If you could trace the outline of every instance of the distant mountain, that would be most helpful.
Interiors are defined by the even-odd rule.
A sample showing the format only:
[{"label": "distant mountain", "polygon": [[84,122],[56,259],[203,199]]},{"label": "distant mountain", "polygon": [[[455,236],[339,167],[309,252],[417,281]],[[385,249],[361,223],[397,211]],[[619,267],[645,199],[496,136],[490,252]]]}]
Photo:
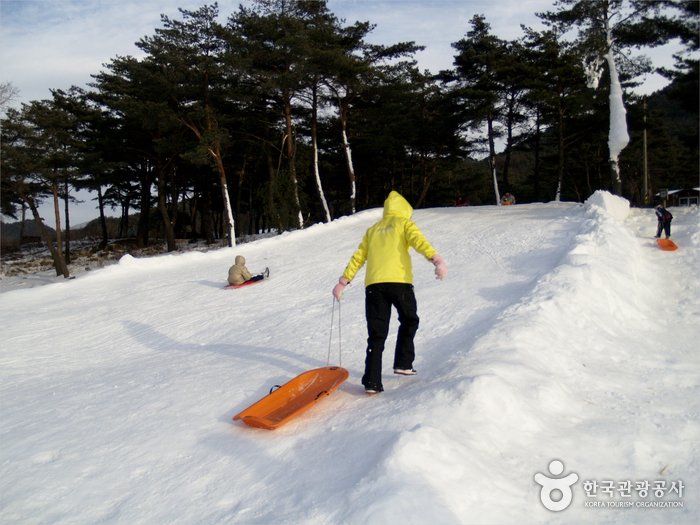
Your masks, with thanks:
[{"label": "distant mountain", "polygon": [[[71,226],[71,239],[75,240],[87,237],[98,238],[102,238],[103,232],[100,217],[87,222]],[[3,243],[14,243],[18,242],[20,238],[21,225],[20,221],[9,223],[0,220],[1,226],[1,239]],[[119,236],[121,218],[115,217],[106,217],[105,221],[107,229],[107,233],[110,238],[115,238]],[[24,237],[40,237],[40,232],[34,220],[25,220]],[[138,222],[139,214],[132,214],[129,219],[130,228],[134,228]],[[55,229],[45,226],[54,240],[56,235]]]},{"label": "distant mountain", "polygon": [[[6,223],[2,220],[0,223],[0,234],[3,241],[19,241],[21,230],[21,222]],[[24,228],[24,237],[40,237],[40,231],[34,220],[26,220]],[[55,230],[49,226],[45,226],[53,238],[55,238]]]}]

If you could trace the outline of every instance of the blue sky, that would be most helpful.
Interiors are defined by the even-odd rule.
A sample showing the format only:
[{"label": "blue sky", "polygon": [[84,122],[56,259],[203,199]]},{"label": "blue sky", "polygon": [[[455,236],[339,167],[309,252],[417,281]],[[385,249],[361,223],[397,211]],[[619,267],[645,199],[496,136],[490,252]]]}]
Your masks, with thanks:
[{"label": "blue sky", "polygon": [[[161,27],[160,14],[176,19],[180,17],[178,9],[195,10],[209,2],[202,0],[0,0],[0,82],[10,81],[20,92],[15,104],[51,98],[50,89],[68,89],[73,85],[85,88],[91,80],[91,75],[99,73],[105,63],[118,56],[140,56],[140,51],[134,44],[145,36],[152,36],[156,28]],[[454,52],[450,44],[463,38],[469,27],[469,22],[475,14],[483,14],[498,38],[511,40],[522,36],[521,23],[536,29],[543,28],[534,13],[554,10],[554,0],[329,0],[328,7],[335,15],[351,24],[358,20],[372,22],[376,27],[368,38],[369,42],[387,45],[410,40],[427,48],[416,56],[419,67],[435,73],[452,67]],[[673,66],[673,48],[665,47],[648,53],[656,65]],[[219,0],[219,7],[223,22],[242,5],[251,5],[249,0]],[[657,75],[650,75],[638,91],[648,93],[662,88],[667,82]],[[97,216],[93,205],[88,204],[76,209],[78,216],[72,219],[74,225]]]}]

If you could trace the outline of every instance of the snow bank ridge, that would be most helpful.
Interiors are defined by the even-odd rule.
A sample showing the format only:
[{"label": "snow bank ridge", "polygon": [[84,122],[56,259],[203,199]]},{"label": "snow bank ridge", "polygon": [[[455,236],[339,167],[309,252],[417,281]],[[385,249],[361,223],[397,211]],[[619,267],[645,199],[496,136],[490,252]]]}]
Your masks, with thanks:
[{"label": "snow bank ridge", "polygon": [[[585,410],[585,391],[592,372],[586,365],[587,358],[621,360],[628,344],[616,344],[616,340],[628,340],[628,331],[620,327],[645,318],[641,305],[639,274],[647,270],[639,267],[639,243],[622,223],[630,212],[629,201],[599,190],[585,202],[580,225],[568,253],[554,269],[540,276],[531,292],[502,313],[490,330],[476,340],[465,359],[460,359],[446,376],[431,379],[434,388],[441,384],[449,401],[435,407],[435,425],[422,424],[395,436],[376,468],[365,480],[374,493],[386,494],[371,506],[355,513],[351,518],[366,523],[385,523],[389,515],[407,519],[422,515],[416,507],[425,499],[446,492],[445,485],[451,486],[442,511],[439,523],[462,522],[455,517],[485,510],[489,503],[474,500],[468,495],[476,494],[484,472],[494,472],[501,451],[520,446],[530,439],[536,440],[558,425],[557,415],[568,418],[573,410]],[[416,481],[407,485],[421,490],[396,495],[392,490],[407,479]],[[477,444],[490,443],[486,454],[475,454],[469,443]],[[499,504],[518,509],[529,502],[503,500]],[[365,491],[359,490],[352,497],[361,500]],[[503,484],[512,482],[505,472]]]},{"label": "snow bank ridge", "polygon": [[[522,353],[523,367],[536,368],[539,361],[545,371],[557,362],[563,378],[582,365],[578,363],[560,362],[563,348],[580,347],[581,356],[591,352],[614,352],[609,342],[620,334],[615,333],[620,325],[646,318],[645,309],[645,276],[651,271],[640,256],[641,247],[634,236],[621,222],[629,215],[629,201],[599,190],[584,203],[584,218],[568,252],[557,267],[540,277],[532,292],[503,312],[501,320],[475,346],[476,353],[497,351]],[[545,394],[550,386],[541,386],[537,395],[554,400],[557,395]],[[575,334],[592,334],[584,341],[575,339]],[[608,335],[599,342],[595,336],[605,330]],[[533,348],[532,341],[542,341],[541,345]],[[560,399],[557,404],[566,405],[565,400]],[[493,370],[485,369],[485,373],[493,374]],[[514,335],[503,338],[504,333]]]}]

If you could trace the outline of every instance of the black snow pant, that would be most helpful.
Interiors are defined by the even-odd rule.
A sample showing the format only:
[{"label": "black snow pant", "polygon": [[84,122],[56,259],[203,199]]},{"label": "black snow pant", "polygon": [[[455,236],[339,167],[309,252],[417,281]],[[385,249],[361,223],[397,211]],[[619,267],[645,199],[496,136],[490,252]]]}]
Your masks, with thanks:
[{"label": "black snow pant", "polygon": [[366,315],[368,331],[368,343],[364,375],[362,379],[362,385],[373,388],[382,388],[382,354],[388,334],[392,306],[397,308],[400,324],[394,358],[394,368],[405,369],[411,369],[415,355],[414,344],[414,337],[419,325],[416,300],[412,285],[403,283],[377,283],[366,287]]},{"label": "black snow pant", "polygon": [[256,275],[252,277],[246,282],[264,280],[268,275],[269,277],[269,268],[266,268],[266,269],[263,273]]},{"label": "black snow pant", "polygon": [[671,235],[670,231],[671,225],[671,219],[666,219],[668,220],[660,221],[658,222],[658,226],[656,236],[658,239],[661,235],[662,231],[666,232],[665,233],[666,238],[670,237]]}]

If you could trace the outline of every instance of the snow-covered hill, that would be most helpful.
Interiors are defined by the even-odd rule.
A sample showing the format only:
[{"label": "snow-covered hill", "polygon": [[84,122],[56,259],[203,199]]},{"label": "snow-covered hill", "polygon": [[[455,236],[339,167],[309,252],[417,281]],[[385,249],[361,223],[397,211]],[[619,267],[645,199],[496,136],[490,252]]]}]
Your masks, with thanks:
[{"label": "snow-covered hill", "polygon": [[[629,209],[624,200],[599,191],[584,204],[560,203],[417,210],[413,218],[445,260],[450,272],[445,282],[435,281],[431,265],[414,252],[415,285],[421,323],[416,339],[418,376],[405,378],[390,373],[397,321],[394,316],[385,359],[384,394],[367,397],[361,385],[365,344],[363,270],[345,292],[341,307],[342,365],[350,371],[348,382],[310,411],[277,431],[258,430],[231,420],[234,415],[304,370],[338,363],[338,340],[329,345],[333,287],[367,228],[382,215],[379,209],[234,248],[142,259],[125,256],[120,263],[65,282],[0,294],[0,523],[8,524],[324,524],[697,523],[700,509],[699,451],[700,433],[700,214],[697,208],[674,209],[673,237],[681,250],[663,253],[654,243],[655,219],[652,210]],[[535,474],[561,479],[575,472],[572,503],[559,513],[545,509]],[[239,290],[223,290],[227,270],[237,254],[245,255],[251,272],[271,268],[269,281]],[[563,463],[563,473],[548,468],[555,458]]]}]

